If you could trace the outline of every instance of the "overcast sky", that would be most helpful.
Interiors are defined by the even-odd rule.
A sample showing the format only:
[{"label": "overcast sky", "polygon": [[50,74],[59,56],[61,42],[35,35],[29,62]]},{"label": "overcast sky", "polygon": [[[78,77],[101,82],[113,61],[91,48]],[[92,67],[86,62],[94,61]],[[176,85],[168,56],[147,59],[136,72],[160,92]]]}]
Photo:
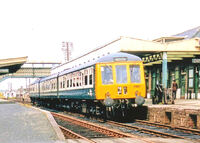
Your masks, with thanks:
[{"label": "overcast sky", "polygon": [[200,25],[199,12],[200,0],[117,0],[0,0],[0,47],[2,51],[1,58],[5,58],[27,56],[29,60],[42,61],[61,61],[63,57],[61,49],[62,47],[62,41],[66,41],[73,42],[74,48],[74,56],[79,55],[81,51],[86,51],[103,45],[121,36],[128,36],[136,38],[149,40],[163,36],[169,36]]},{"label": "overcast sky", "polygon": [[28,56],[28,61],[62,61],[64,58],[61,50],[63,41],[73,42],[74,48],[73,53],[75,57],[89,50],[96,48],[122,36],[127,36],[135,38],[150,40],[164,36],[168,36],[182,32],[195,27],[200,26],[199,14],[200,0],[122,0],[0,0],[0,37],[1,59],[15,57]]}]

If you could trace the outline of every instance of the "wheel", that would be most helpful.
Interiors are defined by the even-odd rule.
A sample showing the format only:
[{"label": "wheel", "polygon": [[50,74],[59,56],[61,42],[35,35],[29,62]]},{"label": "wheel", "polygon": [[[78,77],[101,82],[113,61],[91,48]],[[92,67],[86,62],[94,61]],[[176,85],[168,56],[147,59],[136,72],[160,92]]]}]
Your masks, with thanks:
[{"label": "wheel", "polygon": [[106,118],[109,119],[114,119],[115,115],[115,111],[113,107],[113,106],[109,107],[106,107]]}]

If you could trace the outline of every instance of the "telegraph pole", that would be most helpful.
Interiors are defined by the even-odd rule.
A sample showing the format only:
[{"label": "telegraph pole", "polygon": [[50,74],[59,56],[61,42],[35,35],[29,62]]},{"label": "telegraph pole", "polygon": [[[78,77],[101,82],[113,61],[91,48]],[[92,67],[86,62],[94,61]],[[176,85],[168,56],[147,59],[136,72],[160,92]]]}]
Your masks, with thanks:
[{"label": "telegraph pole", "polygon": [[62,48],[63,46],[62,50],[64,54],[64,58],[65,62],[66,62],[70,61],[71,57],[71,53],[73,49],[73,43],[71,42],[62,42]]}]

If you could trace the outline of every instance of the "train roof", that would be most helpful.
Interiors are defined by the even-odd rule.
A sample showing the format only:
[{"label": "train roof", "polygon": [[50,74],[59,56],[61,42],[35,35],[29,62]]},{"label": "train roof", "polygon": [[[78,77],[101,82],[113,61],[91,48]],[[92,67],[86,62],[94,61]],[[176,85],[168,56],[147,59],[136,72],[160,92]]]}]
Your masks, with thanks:
[{"label": "train roof", "polygon": [[52,78],[56,78],[58,75],[58,73],[54,74],[43,78],[40,80],[40,82],[52,79]]},{"label": "train roof", "polygon": [[41,79],[36,79],[35,81],[30,84],[31,85],[33,85],[39,82]]},{"label": "train roof", "polygon": [[75,71],[89,67],[96,64],[97,63],[111,62],[122,61],[142,61],[141,58],[135,55],[125,53],[121,52],[116,53],[110,54],[108,55],[98,59],[95,62],[95,60],[91,62],[87,63],[83,65],[77,66],[79,67],[72,68],[68,70],[64,70],[64,71],[59,73],[59,75],[62,75]]},{"label": "train roof", "polygon": [[65,74],[80,70],[81,69],[83,69],[91,66],[96,64],[97,63],[112,62],[127,61],[142,61],[141,58],[135,55],[125,53],[121,52],[116,53],[110,54],[98,59],[87,63],[83,65],[81,65],[77,67],[65,70],[59,73],[46,77],[41,79],[40,82],[41,82],[52,79],[52,78],[56,78],[57,76],[61,76]]},{"label": "train roof", "polygon": [[141,58],[135,55],[121,52],[116,53],[110,54],[99,59],[98,59],[96,63],[108,62],[119,61],[141,61]]},{"label": "train roof", "polygon": [[95,64],[97,62],[91,62],[83,65],[81,65],[77,67],[66,70],[64,70],[64,71],[59,73],[59,75],[63,75],[69,73],[82,69],[89,67]]}]

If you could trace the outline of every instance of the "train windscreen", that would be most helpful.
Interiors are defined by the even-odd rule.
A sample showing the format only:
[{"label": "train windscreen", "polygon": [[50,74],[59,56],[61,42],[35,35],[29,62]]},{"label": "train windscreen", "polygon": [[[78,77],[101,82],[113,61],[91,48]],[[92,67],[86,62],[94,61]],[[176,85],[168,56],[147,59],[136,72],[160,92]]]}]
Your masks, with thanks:
[{"label": "train windscreen", "polygon": [[127,83],[127,74],[126,65],[116,65],[115,69],[116,67],[116,82],[119,84],[123,83]]},{"label": "train windscreen", "polygon": [[140,66],[138,65],[131,65],[129,66],[130,72],[130,76],[132,84],[133,83],[141,83],[141,77],[140,70]]}]

